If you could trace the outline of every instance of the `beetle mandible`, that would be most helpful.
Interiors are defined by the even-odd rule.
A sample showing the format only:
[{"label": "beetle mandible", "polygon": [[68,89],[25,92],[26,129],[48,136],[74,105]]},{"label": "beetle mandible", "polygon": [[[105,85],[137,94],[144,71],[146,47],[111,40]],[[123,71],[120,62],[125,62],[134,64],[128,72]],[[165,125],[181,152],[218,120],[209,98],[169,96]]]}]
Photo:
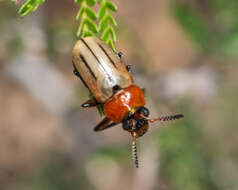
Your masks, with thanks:
[{"label": "beetle mandible", "polygon": [[116,54],[105,42],[96,37],[85,37],[76,42],[75,46],[73,47],[72,56],[74,70],[74,74],[79,77],[84,84],[88,88],[94,99],[90,99],[81,105],[85,108],[103,105],[105,117],[94,129],[96,131],[100,131],[115,126],[121,122],[123,129],[131,133],[133,139],[132,146],[133,159],[137,168],[139,167],[136,149],[136,139],[144,135],[148,131],[149,123],[152,123],[156,121],[165,121],[178,119],[184,116],[181,114],[161,117],[154,119],[149,118],[149,110],[144,105],[146,103],[143,90],[133,83],[133,79],[130,73],[130,66],[124,64],[121,60],[122,54],[120,53]]}]

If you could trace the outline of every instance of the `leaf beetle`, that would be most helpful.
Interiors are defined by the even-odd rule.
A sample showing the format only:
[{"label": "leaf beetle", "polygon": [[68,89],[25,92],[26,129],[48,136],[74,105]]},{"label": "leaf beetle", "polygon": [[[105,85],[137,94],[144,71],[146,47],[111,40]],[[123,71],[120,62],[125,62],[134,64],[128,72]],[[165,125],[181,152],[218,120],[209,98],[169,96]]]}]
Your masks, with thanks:
[{"label": "leaf beetle", "polygon": [[94,131],[101,131],[121,123],[124,130],[130,132],[133,140],[132,143],[132,149],[133,159],[137,168],[139,167],[136,149],[136,139],[144,135],[148,131],[149,123],[152,123],[156,121],[165,121],[178,119],[184,116],[180,114],[169,116],[161,117],[154,119],[149,118],[149,111],[145,106],[144,108],[146,102],[143,90],[133,83],[133,79],[130,73],[130,67],[121,62],[122,54],[120,53],[116,54],[105,42],[94,36],[92,37],[85,37],[76,42],[72,52],[72,59],[74,70],[74,74],[79,77],[84,84],[88,88],[94,99],[90,99],[81,105],[85,108],[92,107],[103,106],[105,116],[94,129]]}]

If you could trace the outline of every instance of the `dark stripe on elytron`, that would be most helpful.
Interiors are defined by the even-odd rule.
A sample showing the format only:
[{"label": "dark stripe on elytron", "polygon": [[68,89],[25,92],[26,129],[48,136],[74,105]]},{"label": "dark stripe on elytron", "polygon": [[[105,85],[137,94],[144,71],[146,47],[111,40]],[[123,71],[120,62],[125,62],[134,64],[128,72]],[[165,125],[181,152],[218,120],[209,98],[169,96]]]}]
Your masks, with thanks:
[{"label": "dark stripe on elytron", "polygon": [[86,40],[82,39],[81,40],[90,51],[96,59],[100,65],[100,62],[96,55],[95,54],[89,46],[85,41]]},{"label": "dark stripe on elytron", "polygon": [[96,76],[91,69],[85,59],[83,55],[81,54],[80,53],[80,57],[89,71],[94,78],[96,80],[97,80]]},{"label": "dark stripe on elytron", "polygon": [[105,54],[108,58],[115,68],[117,68],[116,64],[115,63],[108,54],[101,44],[98,43],[98,44],[101,49]]},{"label": "dark stripe on elytron", "polygon": [[106,74],[107,74],[107,76],[112,82],[112,76],[111,78],[110,74],[108,74],[108,73],[101,63],[100,62],[98,58],[89,46],[85,41],[83,38],[81,40],[93,55],[98,62],[101,66]]},{"label": "dark stripe on elytron", "polygon": [[82,77],[78,71],[73,61],[72,62],[74,69],[75,70],[77,71],[77,75],[76,76],[80,78],[84,85],[87,87],[90,92],[91,92],[91,91],[88,86],[87,84]]}]

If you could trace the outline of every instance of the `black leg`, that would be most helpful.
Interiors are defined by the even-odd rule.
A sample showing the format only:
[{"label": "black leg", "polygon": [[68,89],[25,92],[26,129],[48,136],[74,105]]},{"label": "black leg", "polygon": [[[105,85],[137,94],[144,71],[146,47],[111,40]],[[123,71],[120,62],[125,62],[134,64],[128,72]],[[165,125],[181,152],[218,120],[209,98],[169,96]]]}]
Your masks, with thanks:
[{"label": "black leg", "polygon": [[[123,54],[124,53],[120,52],[117,54],[119,59],[122,61]],[[131,65],[126,65],[126,68],[128,72],[131,72]]]},{"label": "black leg", "polygon": [[94,131],[101,131],[114,126],[118,124],[119,123],[112,122],[109,118],[105,117],[94,129]]},{"label": "black leg", "polygon": [[90,99],[88,100],[81,105],[81,107],[85,108],[94,107],[101,105],[101,104],[97,102],[93,99]]},{"label": "black leg", "polygon": [[74,64],[73,62],[73,66],[74,70],[73,71],[74,75],[75,75],[80,78],[81,78],[81,77]]},{"label": "black leg", "polygon": [[143,93],[145,94],[146,93],[146,89],[144,88],[142,88]]},{"label": "black leg", "polygon": [[78,76],[79,78],[79,74],[77,70],[75,68],[73,71],[74,75]]},{"label": "black leg", "polygon": [[80,74],[79,73],[75,68],[73,71],[74,75],[75,75],[80,78],[81,78]]},{"label": "black leg", "polygon": [[91,91],[88,86],[87,84],[83,79],[75,66],[73,62],[73,68],[74,68],[73,72],[76,76],[80,78],[83,83],[88,89],[90,91],[91,93]]},{"label": "black leg", "polygon": [[131,72],[132,68],[131,70],[131,65],[126,65],[126,68],[128,72]]},{"label": "black leg", "polygon": [[122,59],[123,53],[121,52],[118,53],[118,57],[121,61]]},{"label": "black leg", "polygon": [[120,86],[116,85],[114,86],[113,87],[113,94],[117,93],[118,91],[122,89]]}]

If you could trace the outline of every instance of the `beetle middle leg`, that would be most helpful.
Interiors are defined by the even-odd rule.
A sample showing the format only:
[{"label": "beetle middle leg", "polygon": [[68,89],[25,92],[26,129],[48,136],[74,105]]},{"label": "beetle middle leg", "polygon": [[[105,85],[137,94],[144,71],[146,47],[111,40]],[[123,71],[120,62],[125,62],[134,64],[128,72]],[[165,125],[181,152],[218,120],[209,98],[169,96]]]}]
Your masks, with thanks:
[{"label": "beetle middle leg", "polygon": [[[121,62],[122,60],[123,54],[124,53],[120,52],[117,54],[119,59],[120,59]],[[131,72],[131,65],[126,65],[126,68],[128,72]]]},{"label": "beetle middle leg", "polygon": [[73,64],[74,71],[73,69],[74,76],[75,75],[81,79],[81,77],[74,63]]},{"label": "beetle middle leg", "polygon": [[88,100],[81,105],[81,107],[85,108],[94,107],[101,105],[102,104],[95,101],[97,100],[93,99],[90,99]]},{"label": "beetle middle leg", "polygon": [[126,65],[126,68],[128,72],[131,72],[132,71],[131,67],[133,66],[129,65]]}]

